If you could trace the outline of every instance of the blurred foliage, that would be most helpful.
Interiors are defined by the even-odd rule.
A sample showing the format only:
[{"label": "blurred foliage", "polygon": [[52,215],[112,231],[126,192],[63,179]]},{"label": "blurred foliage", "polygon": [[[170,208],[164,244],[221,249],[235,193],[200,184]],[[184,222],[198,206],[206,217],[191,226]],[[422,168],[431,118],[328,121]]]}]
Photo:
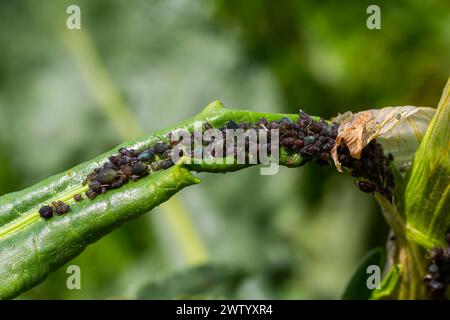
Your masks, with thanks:
[{"label": "blurred foliage", "polygon": [[[388,105],[420,105],[435,106],[448,75],[450,62],[450,3],[446,1],[377,1],[382,11],[382,30],[367,30],[366,24],[368,0],[351,3],[328,1],[192,0],[74,1],[0,1],[0,194],[17,190],[93,157],[121,142],[122,138],[96,97],[100,84],[86,81],[81,72],[83,61],[76,61],[69,33],[65,28],[66,6],[79,3],[82,11],[82,30],[91,41],[99,61],[124,104],[137,120],[136,126],[151,131],[179,121],[196,113],[209,102],[220,98],[226,105],[256,110],[294,112],[301,108],[311,114],[329,117],[349,109],[353,111]],[[384,244],[387,229],[371,196],[356,192],[350,177],[340,175],[332,169],[311,165],[295,170],[283,168],[277,176],[260,176],[258,168],[219,176],[202,174],[203,183],[177,196],[207,248],[209,261],[245,271],[245,276],[239,277],[231,297],[250,298],[338,298],[357,263],[371,247]],[[143,285],[160,281],[190,270],[159,208],[101,240],[71,262],[82,267],[82,290],[67,290],[65,267],[55,273],[39,286],[20,297],[25,298],[132,298]],[[154,298],[164,293],[155,284]],[[212,280],[227,283],[226,276]]]},{"label": "blurred foliage", "polygon": [[236,298],[237,290],[245,274],[242,271],[219,265],[202,265],[202,266],[191,268],[175,273],[169,278],[156,281],[150,283],[142,286],[137,292],[136,299],[217,299]]}]

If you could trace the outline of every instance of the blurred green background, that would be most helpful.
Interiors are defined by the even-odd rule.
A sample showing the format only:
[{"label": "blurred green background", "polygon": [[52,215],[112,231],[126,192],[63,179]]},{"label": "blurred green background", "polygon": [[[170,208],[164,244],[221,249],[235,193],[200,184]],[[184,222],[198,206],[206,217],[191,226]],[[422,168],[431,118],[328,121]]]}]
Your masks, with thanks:
[{"label": "blurred green background", "polygon": [[[374,1],[344,1],[174,0],[7,1],[0,0],[0,194],[18,190],[89,159],[142,132],[149,132],[192,116],[211,101],[219,99],[227,106],[272,112],[297,112],[300,107],[311,114],[329,117],[348,110],[354,111],[391,105],[435,106],[449,73],[450,59],[450,1],[376,1],[381,8],[382,30],[368,30],[366,8]],[[24,294],[20,298],[60,299],[168,298],[187,297],[210,298],[243,298],[328,299],[339,298],[358,262],[370,248],[384,244],[388,230],[372,197],[356,191],[351,179],[333,169],[311,165],[298,169],[282,168],[276,176],[260,176],[258,168],[222,175],[201,174],[203,183],[185,190],[167,203],[100,240],[71,262],[81,267],[82,290],[67,290],[65,266],[37,287]],[[71,4],[80,5],[82,29],[69,31],[66,27],[66,7]]]}]

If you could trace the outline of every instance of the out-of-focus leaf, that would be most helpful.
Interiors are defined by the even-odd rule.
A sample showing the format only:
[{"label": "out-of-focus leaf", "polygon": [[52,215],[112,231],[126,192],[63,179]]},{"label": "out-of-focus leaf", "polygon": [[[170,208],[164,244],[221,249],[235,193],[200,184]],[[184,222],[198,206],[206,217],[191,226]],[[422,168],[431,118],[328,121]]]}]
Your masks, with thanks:
[{"label": "out-of-focus leaf", "polygon": [[414,153],[422,139],[436,109],[425,107],[401,106],[402,107],[387,107],[380,109],[371,109],[354,114],[350,112],[345,113],[333,119],[340,124],[335,146],[332,151],[332,157],[338,170],[342,171],[340,163],[337,154],[337,147],[343,139],[346,143],[353,158],[360,158],[362,149],[373,140],[377,138],[382,142],[386,154],[391,153],[394,157],[394,162],[399,169],[407,168],[413,157]]},{"label": "out-of-focus leaf", "polygon": [[415,155],[406,188],[405,195],[405,206],[408,231],[413,239],[428,248],[435,245],[443,245],[444,235],[447,229],[450,225],[450,78],[443,92],[443,93],[436,112]]},{"label": "out-of-focus leaf", "polygon": [[228,298],[233,297],[233,293],[237,288],[245,275],[244,271],[231,266],[210,264],[184,270],[158,281],[154,281],[141,287],[137,292],[136,299],[189,299],[202,297],[203,298]]},{"label": "out-of-focus leaf", "polygon": [[367,280],[369,275],[367,273],[367,268],[372,265],[378,266],[381,268],[384,264],[385,258],[385,254],[383,248],[379,247],[381,248],[376,248],[367,253],[360,264],[357,268],[348,284],[342,297],[343,299],[350,300],[368,300],[371,294],[371,290],[367,286]]},{"label": "out-of-focus leaf", "polygon": [[373,300],[377,300],[393,298],[393,294],[397,287],[399,283],[401,273],[401,269],[400,265],[396,265],[391,268],[388,273],[383,280],[381,284],[380,289],[375,289],[372,293],[370,299]]}]

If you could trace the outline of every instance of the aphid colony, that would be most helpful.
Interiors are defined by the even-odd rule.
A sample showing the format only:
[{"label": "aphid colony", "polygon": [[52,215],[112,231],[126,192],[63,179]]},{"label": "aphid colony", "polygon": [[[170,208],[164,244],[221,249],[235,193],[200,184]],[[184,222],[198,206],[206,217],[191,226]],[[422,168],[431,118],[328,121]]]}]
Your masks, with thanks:
[{"label": "aphid colony", "polygon": [[263,119],[258,122],[263,125],[268,129],[279,129],[280,145],[285,148],[288,152],[301,154],[303,160],[302,165],[309,161],[315,160],[318,164],[323,165],[330,164],[331,158],[330,152],[334,146],[336,137],[338,133],[338,126],[335,122],[331,125],[322,119],[317,121],[304,112],[300,110],[298,120],[292,121],[288,118],[283,118],[278,121],[273,121],[269,122]]},{"label": "aphid colony", "polygon": [[[303,164],[310,161],[315,160],[320,164],[329,164],[331,160],[330,152],[334,145],[338,129],[338,124],[329,124],[323,120],[316,121],[301,110],[298,119],[293,122],[290,118],[284,117],[279,120],[268,121],[267,119],[263,118],[254,123],[248,122],[243,122],[237,123],[231,120],[226,123],[224,127],[218,129],[222,133],[219,141],[222,145],[223,155],[217,155],[212,153],[213,156],[226,156],[228,144],[226,130],[237,130],[242,129],[244,133],[253,130],[257,131],[264,130],[267,134],[267,140],[255,142],[248,136],[245,137],[245,146],[238,145],[238,140],[233,138],[232,142],[235,158],[238,151],[245,151],[245,157],[248,159],[250,144],[255,143],[257,148],[266,148],[266,154],[270,154],[272,141],[272,130],[278,130],[279,144],[289,154],[297,153],[302,156]],[[195,157],[195,137],[191,137],[192,149],[191,156]],[[207,123],[203,125],[203,129],[212,129],[211,125]],[[211,141],[207,140],[203,140],[203,145],[208,145]]]},{"label": "aphid colony", "polygon": [[173,165],[171,158],[170,145],[163,143],[157,143],[157,144],[140,152],[134,149],[121,148],[118,154],[109,157],[109,161],[104,164],[103,167],[97,168],[87,176],[83,184],[88,184],[89,189],[85,194],[90,200],[94,199],[97,195],[106,193],[109,189],[117,189],[126,183],[130,180],[135,181],[148,174],[149,170],[156,171],[169,168]]},{"label": "aphid colony", "polygon": [[[277,120],[269,121],[263,117],[255,123],[245,122],[237,123],[229,120],[219,131],[243,129],[245,131],[251,129],[266,130],[268,140],[266,144],[257,144],[258,148],[264,147],[271,151],[271,130],[277,129],[279,133],[279,143],[289,155],[296,153],[302,157],[302,165],[313,160],[320,165],[331,164],[331,150],[333,149],[338,132],[338,123],[329,124],[321,118],[318,122],[301,110],[298,118],[294,121],[286,117]],[[174,165],[172,158],[173,147],[181,140],[168,144],[161,142],[140,151],[133,149],[120,148],[118,154],[110,156],[107,162],[101,167],[97,168],[87,176],[83,184],[90,188],[85,192],[85,196],[91,200],[111,189],[117,189],[129,181],[135,181],[155,171],[167,169]],[[345,143],[342,143],[338,149],[339,158],[343,166],[350,169],[354,177],[361,177],[366,180],[356,183],[362,191],[370,193],[377,191],[392,199],[393,177],[388,168],[391,158],[385,157],[381,145],[373,141],[363,150],[361,159],[355,159],[351,157]],[[51,218],[54,212],[62,214],[68,211],[68,205],[59,201],[59,205],[45,206],[39,210],[41,216],[46,219]],[[203,123],[203,130],[213,129],[211,124]],[[73,197],[76,202],[83,200],[82,195],[78,194]],[[234,156],[237,157],[238,147],[234,140]],[[226,134],[222,134],[223,145],[227,145]],[[246,139],[244,149],[248,151],[250,142]],[[190,154],[191,158],[195,156],[195,149]],[[170,132],[168,140],[173,140]],[[195,138],[193,134],[191,141],[194,143]],[[203,144],[207,144],[211,141],[203,141]]]},{"label": "aphid colony", "polygon": [[[86,179],[83,181],[83,185],[88,185],[89,189],[85,192],[85,196],[90,199],[94,199],[97,195],[106,193],[109,189],[117,189],[126,183],[130,180],[135,181],[148,174],[149,170],[156,171],[169,168],[173,165],[170,155],[170,145],[161,142],[140,152],[133,149],[120,148],[117,155],[110,156],[108,160],[102,167],[94,169],[94,171],[87,175]],[[48,219],[53,217],[54,212],[61,214],[68,212],[70,207],[61,200],[51,206],[46,205],[40,208],[39,212],[41,217]],[[84,197],[80,194],[76,194],[73,198],[76,202],[82,201]]]},{"label": "aphid colony", "polygon": [[[265,128],[269,130],[278,128],[279,132],[280,145],[289,153],[297,153],[301,155],[303,160],[302,164],[313,160],[320,165],[326,165],[331,163],[331,150],[333,149],[338,132],[338,124],[334,123],[330,125],[322,119],[317,121],[304,112],[300,110],[298,120],[292,121],[288,118],[270,122],[265,119],[260,119],[256,124],[246,123],[237,124],[233,122],[228,122],[226,127],[233,129]],[[389,168],[389,164],[393,159],[392,155],[384,156],[382,145],[373,140],[362,150],[360,159],[352,158],[344,140],[340,145],[338,149],[339,159],[343,166],[349,169],[353,178],[363,178],[355,183],[361,191],[368,193],[372,193],[376,191],[382,194],[392,201],[392,194],[394,186],[394,177]]]},{"label": "aphid colony", "polygon": [[61,201],[56,201],[58,202],[52,202],[52,206],[48,205],[44,206],[39,209],[40,216],[46,219],[53,217],[54,213],[61,215],[67,213],[70,209],[69,205],[68,205]]},{"label": "aphid colony", "polygon": [[431,264],[428,267],[428,273],[425,277],[424,280],[428,293],[431,299],[440,299],[438,300],[446,299],[446,294],[447,288],[450,283],[450,232],[445,233],[445,239],[448,245],[446,249],[437,248],[433,248],[429,253],[429,259],[431,260]]},{"label": "aphid colony", "polygon": [[386,157],[383,152],[382,145],[373,140],[362,150],[361,159],[352,158],[344,140],[338,148],[339,160],[343,166],[349,168],[351,171],[351,175],[356,178],[363,178],[364,180],[357,181],[356,184],[361,191],[368,193],[372,193],[376,191],[382,194],[392,202],[394,183],[394,176],[390,170],[389,165],[393,158],[391,154]]}]

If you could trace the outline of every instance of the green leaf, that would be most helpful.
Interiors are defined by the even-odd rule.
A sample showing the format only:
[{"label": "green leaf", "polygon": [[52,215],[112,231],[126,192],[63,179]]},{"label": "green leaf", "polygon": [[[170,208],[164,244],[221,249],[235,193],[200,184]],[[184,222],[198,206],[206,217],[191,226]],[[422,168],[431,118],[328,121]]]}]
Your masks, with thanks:
[{"label": "green leaf", "polygon": [[385,260],[385,254],[383,248],[379,247],[372,250],[368,252],[359,265],[353,275],[346,288],[342,298],[348,300],[365,300],[369,299],[372,291],[368,288],[366,283],[368,276],[367,272],[367,268],[372,265],[376,265],[381,268],[384,264]]},{"label": "green leaf", "polygon": [[427,248],[444,244],[444,235],[450,224],[450,102],[450,78],[443,93],[436,112],[415,155],[406,186],[405,197],[405,206],[407,222],[408,236]]},{"label": "green leaf", "polygon": [[395,292],[398,287],[401,274],[401,265],[396,265],[391,268],[388,273],[383,280],[381,284],[380,289],[375,289],[372,293],[370,300],[378,300],[394,298],[395,296]]},{"label": "green leaf", "polygon": [[[87,186],[82,186],[82,182],[88,173],[100,166],[121,147],[141,149],[160,141],[167,141],[169,132],[180,128],[192,131],[197,121],[207,121],[216,127],[222,127],[228,120],[240,121],[256,121],[264,116],[270,121],[287,116],[293,119],[298,115],[271,114],[232,109],[225,109],[221,103],[216,101],[212,103],[196,116],[177,125],[156,132],[131,142],[126,142],[91,161],[79,165],[65,172],[49,178],[29,188],[0,197],[0,298],[11,298],[41,282],[52,272],[82,252],[85,247],[103,236],[121,224],[142,214],[165,201],[182,188],[200,182],[188,170],[200,171],[226,172],[244,168],[236,164],[217,166],[200,165],[190,168],[182,163],[168,170],[151,175],[136,182],[130,182],[117,190],[111,191],[92,200],[85,200],[79,203],[74,203],[73,195],[87,190]],[[72,206],[69,214],[46,221],[39,217],[39,207],[61,199]],[[280,164],[286,164],[288,159],[283,157]]]},{"label": "green leaf", "polygon": [[190,299],[202,297],[203,298],[231,298],[239,285],[244,278],[246,272],[236,268],[224,265],[209,264],[192,268],[178,272],[161,280],[151,282],[143,286],[137,291],[136,298],[139,299]]},{"label": "green leaf", "polygon": [[179,166],[175,166],[169,169],[155,174],[146,179],[142,179],[134,183],[129,183],[118,190],[111,190],[108,194],[98,196],[94,201],[84,201],[72,206],[70,213],[62,216],[56,216],[47,221],[38,217],[21,229],[19,224],[18,230],[3,235],[0,242],[0,259],[1,263],[0,276],[0,298],[10,298],[44,280],[49,273],[55,270],[82,252],[87,245],[94,242],[123,223],[144,213],[170,198],[173,194],[185,187],[200,182],[188,170]]}]

